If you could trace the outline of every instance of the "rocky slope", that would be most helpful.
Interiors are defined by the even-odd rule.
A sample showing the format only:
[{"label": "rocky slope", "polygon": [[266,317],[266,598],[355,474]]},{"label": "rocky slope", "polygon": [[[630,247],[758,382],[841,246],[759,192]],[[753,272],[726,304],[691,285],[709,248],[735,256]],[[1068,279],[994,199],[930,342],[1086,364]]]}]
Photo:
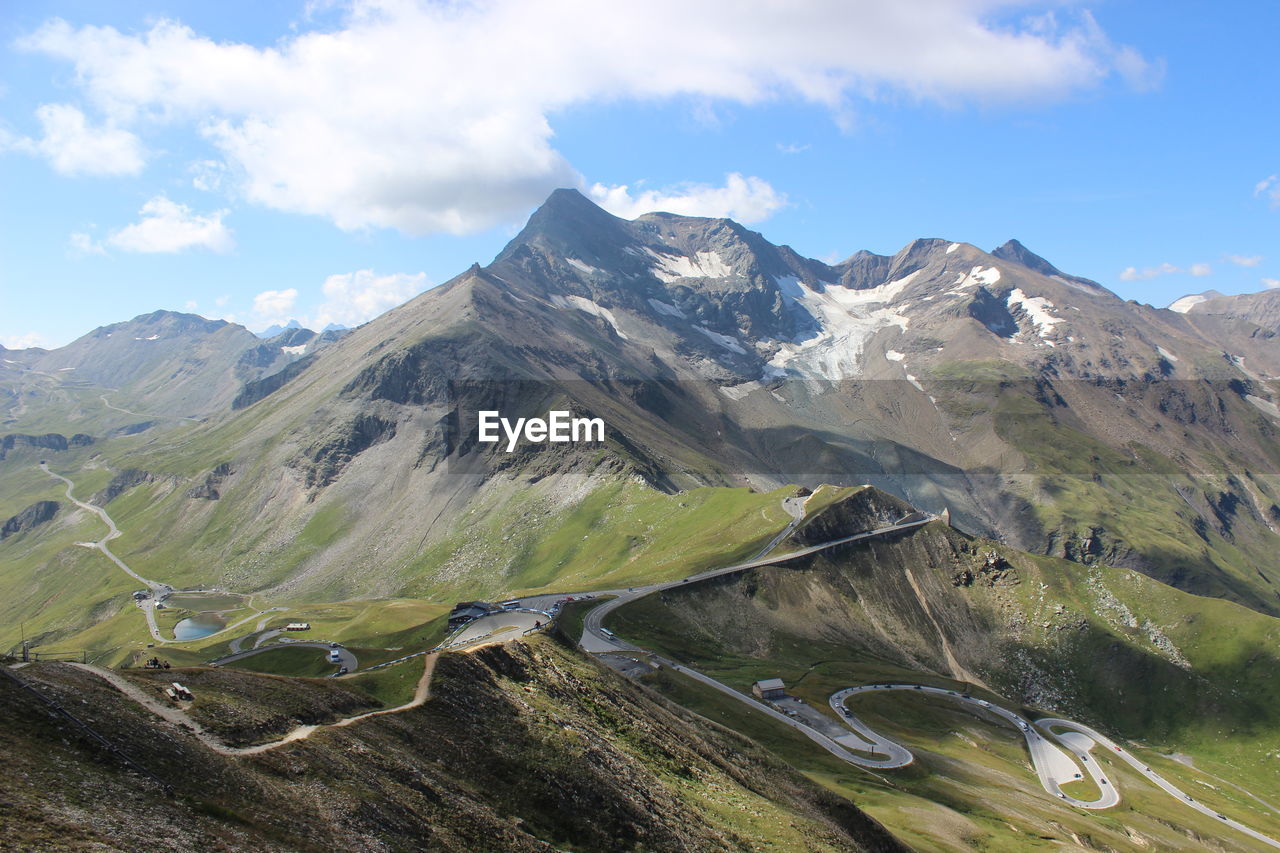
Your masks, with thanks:
[{"label": "rocky slope", "polygon": [[[905,849],[854,806],[814,785],[744,739],[624,683],[621,678],[544,640],[441,659],[427,705],[401,714],[375,718],[247,759],[216,756],[185,733],[159,722],[94,676],[53,664],[23,670],[21,676],[65,704],[137,761],[175,787],[172,800],[41,709],[38,700],[0,680],[0,735],[10,767],[1,810],[7,828],[0,848],[29,850],[102,849],[323,851],[328,850],[739,850],[766,843],[779,850],[897,851]],[[334,691],[321,683],[280,682],[307,705],[306,693]],[[262,695],[265,708],[277,707],[280,697]],[[240,684],[240,696],[252,698],[252,689]]]}]

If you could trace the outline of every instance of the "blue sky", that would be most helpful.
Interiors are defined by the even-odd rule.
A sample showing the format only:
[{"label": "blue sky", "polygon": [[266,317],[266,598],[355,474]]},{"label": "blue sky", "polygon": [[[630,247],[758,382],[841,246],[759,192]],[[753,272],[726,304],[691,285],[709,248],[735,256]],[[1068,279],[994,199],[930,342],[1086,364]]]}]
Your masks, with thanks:
[{"label": "blue sky", "polygon": [[979,0],[755,2],[650,0],[642,4],[509,0],[447,5],[414,2],[208,3],[95,1],[5,5],[0,20],[0,344],[57,346],[99,325],[162,308],[233,318],[255,330],[295,315],[308,324],[357,323],[496,254],[552,187],[575,185],[621,216],[655,207],[693,214],[732,216],[809,256],[836,261],[861,248],[889,254],[919,236],[940,236],[989,248],[1015,236],[1066,271],[1096,279],[1125,297],[1160,305],[1209,287],[1232,294],[1280,283],[1280,186],[1267,180],[1280,171],[1274,44],[1280,6],[1272,2],[1056,3]]}]

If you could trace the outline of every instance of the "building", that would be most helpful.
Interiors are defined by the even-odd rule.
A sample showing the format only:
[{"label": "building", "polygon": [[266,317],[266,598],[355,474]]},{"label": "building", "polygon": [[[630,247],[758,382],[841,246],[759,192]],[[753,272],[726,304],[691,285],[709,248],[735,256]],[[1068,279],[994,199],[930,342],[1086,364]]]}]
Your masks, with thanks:
[{"label": "building", "polygon": [[785,690],[783,681],[778,678],[759,680],[752,685],[752,694],[763,700],[770,701],[785,698]]},{"label": "building", "polygon": [[305,631],[310,629],[310,624],[305,622],[293,622],[287,624],[285,628],[286,631]]},{"label": "building", "polygon": [[457,602],[450,615],[447,623],[451,629],[486,615],[495,610],[494,606],[486,602],[481,601]]}]

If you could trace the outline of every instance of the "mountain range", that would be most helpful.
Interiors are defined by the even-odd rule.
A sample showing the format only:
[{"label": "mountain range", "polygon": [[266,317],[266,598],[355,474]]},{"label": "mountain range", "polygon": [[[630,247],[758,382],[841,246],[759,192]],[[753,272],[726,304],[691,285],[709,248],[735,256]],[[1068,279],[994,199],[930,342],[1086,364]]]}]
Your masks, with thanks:
[{"label": "mountain range", "polygon": [[[197,481],[222,464],[230,470],[216,508],[157,485],[139,521],[203,564],[223,566],[209,581],[243,580],[250,565],[271,564],[254,582],[322,597],[415,594],[442,589],[497,591],[520,584],[522,551],[491,543],[480,576],[446,568],[464,555],[457,522],[464,517],[502,518],[506,503],[527,492],[555,512],[630,478],[664,494],[708,485],[772,489],[785,484],[875,484],[933,512],[947,509],[957,526],[1039,553],[1131,567],[1192,592],[1225,597],[1270,614],[1280,609],[1277,570],[1267,564],[1280,515],[1274,379],[1280,368],[1269,294],[1211,299],[1184,313],[1124,301],[1094,282],[1065,274],[1014,240],[989,252],[945,239],[917,239],[890,257],[861,251],[835,266],[805,258],[731,221],[650,213],[631,222],[611,216],[573,190],[556,191],[490,265],[468,271],[346,335],[291,329],[266,342],[231,324],[162,311],[96,330],[60,350],[8,352],[5,359],[6,428],[15,433],[53,427],[103,437],[141,418],[185,427],[127,447],[128,463],[98,442],[105,464],[146,469],[162,482]],[[609,425],[606,446],[503,452],[476,445],[468,418],[483,407],[533,417],[555,405],[594,413]],[[341,519],[331,542],[312,553],[286,552],[314,518]],[[236,536],[209,536],[213,515],[230,520]]]},{"label": "mountain range", "polygon": [[[356,329],[314,332],[292,323],[264,339],[237,325],[164,310],[100,328],[61,348],[0,351],[0,646],[83,647],[109,665],[133,662],[143,651],[133,579],[107,565],[97,547],[103,521],[71,498],[106,508],[120,532],[109,548],[138,575],[178,588],[216,588],[246,595],[261,629],[276,607],[312,621],[365,653],[390,657],[442,628],[452,600],[631,587],[749,558],[792,529],[783,501],[808,496],[806,522],[782,546],[806,547],[922,510],[945,518],[897,541],[649,596],[619,611],[619,630],[668,656],[713,672],[744,691],[764,667],[829,692],[857,680],[922,673],[1112,727],[1225,766],[1248,767],[1250,789],[1270,791],[1264,752],[1277,748],[1272,660],[1280,607],[1279,531],[1280,297],[1275,292],[1185,299],[1164,310],[1124,300],[1097,283],[1066,273],[1013,239],[990,251],[944,239],[917,239],[890,256],[861,251],[834,265],[807,258],[730,220],[654,213],[623,221],[571,190],[557,190],[498,255]],[[843,796],[865,795],[894,834],[927,832],[930,849],[963,849],[978,837],[1061,832],[1095,846],[1183,844],[1182,826],[1147,808],[1139,830],[1046,812],[1035,785],[985,804],[988,790],[947,760],[900,781],[850,781],[760,729],[759,741]],[[522,708],[529,689],[556,691],[556,713],[573,718],[615,705],[667,727],[668,705],[623,700],[618,682],[560,648],[537,646],[461,664],[496,703]],[[480,442],[477,413],[536,419],[555,409],[604,421],[604,442]],[[608,759],[627,768],[615,796],[677,797],[683,775],[652,782],[653,752],[692,735],[679,727]],[[837,840],[853,820],[871,850],[895,845],[800,785],[763,794]],[[735,721],[713,700],[660,673],[640,680],[698,715],[696,739]],[[460,839],[518,809],[537,816],[539,806],[490,802],[454,828]],[[538,836],[584,839],[615,830],[607,820],[565,823]],[[246,681],[229,707],[270,708],[274,688]],[[219,639],[165,652],[190,664],[233,649]],[[729,823],[688,820],[684,831],[709,839]],[[290,702],[329,701],[319,687],[300,684]],[[467,717],[466,736],[483,743],[493,724]],[[759,786],[735,759],[714,769]],[[544,742],[525,731],[529,755],[545,762]],[[992,766],[1017,777],[1021,752]],[[254,832],[277,819],[255,811]],[[379,811],[358,832],[392,820]],[[585,691],[568,701],[564,679]],[[960,725],[937,714],[926,725]],[[345,839],[341,820],[324,830]]]}]

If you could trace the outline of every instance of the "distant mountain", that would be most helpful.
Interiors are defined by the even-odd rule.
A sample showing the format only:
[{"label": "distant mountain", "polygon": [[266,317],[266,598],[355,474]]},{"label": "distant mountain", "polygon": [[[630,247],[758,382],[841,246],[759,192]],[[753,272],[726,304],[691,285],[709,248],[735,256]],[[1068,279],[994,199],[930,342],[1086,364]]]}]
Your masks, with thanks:
[{"label": "distant mountain", "polygon": [[1259,292],[1226,296],[1214,291],[1207,291],[1197,297],[1185,297],[1177,302],[1182,303],[1189,299],[1195,299],[1194,303],[1188,304],[1183,313],[1194,315],[1219,315],[1243,323],[1252,324],[1273,332],[1280,331],[1280,289],[1270,289]]},{"label": "distant mountain", "polygon": [[227,408],[245,384],[267,376],[340,337],[339,332],[321,335],[295,326],[265,342],[240,325],[178,312],[158,311],[99,328],[58,349],[8,351],[0,375],[0,411],[7,411],[6,421],[16,430],[33,405],[60,402],[74,410],[76,420],[101,420],[105,428],[116,429],[128,414],[174,420],[200,418]]},{"label": "distant mountain", "polygon": [[285,325],[273,324],[262,331],[255,333],[259,338],[268,339],[275,337],[288,330],[301,329],[301,325],[296,319],[290,319]]}]

